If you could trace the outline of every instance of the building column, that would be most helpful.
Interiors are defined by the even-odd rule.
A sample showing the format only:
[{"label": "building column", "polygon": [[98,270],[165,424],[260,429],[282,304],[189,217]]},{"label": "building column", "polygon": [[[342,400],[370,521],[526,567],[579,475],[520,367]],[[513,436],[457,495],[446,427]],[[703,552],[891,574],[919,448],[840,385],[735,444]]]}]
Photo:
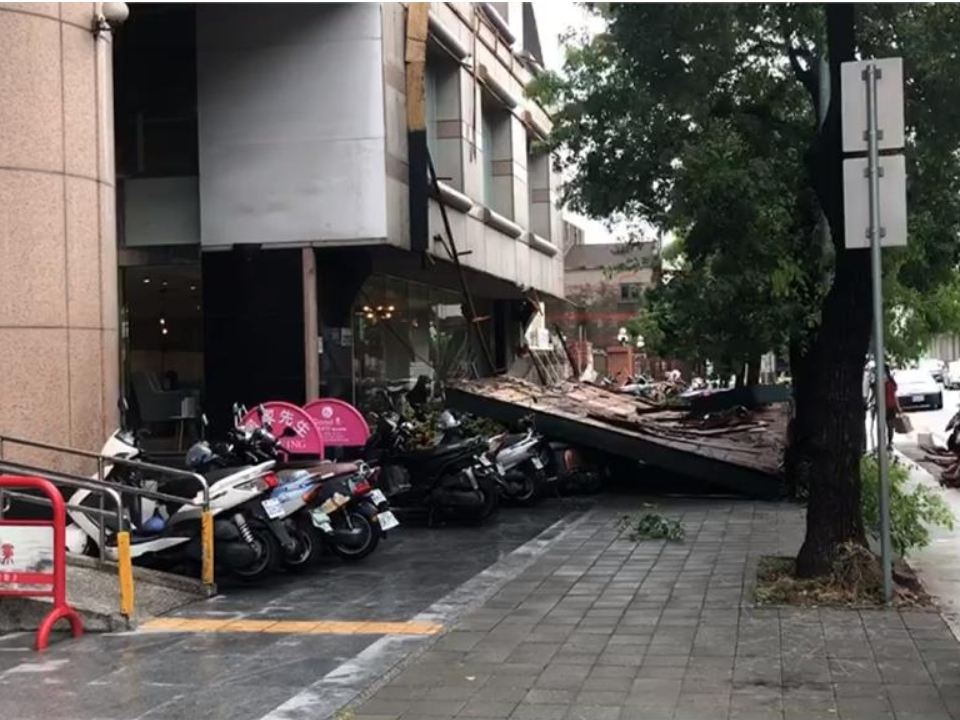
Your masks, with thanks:
[{"label": "building column", "polygon": [[320,357],[319,324],[316,260],[314,248],[308,248],[301,249],[302,257],[303,322],[304,332],[304,349],[305,403],[319,398],[320,374]]},{"label": "building column", "polygon": [[[0,3],[0,40],[6,72],[0,74],[0,284],[0,433],[97,450],[117,422],[118,369],[117,280],[112,110],[112,58],[110,33],[96,39],[91,31],[96,3]],[[9,449],[5,456],[41,460],[38,456]],[[74,463],[57,463],[63,469],[80,470]]]}]

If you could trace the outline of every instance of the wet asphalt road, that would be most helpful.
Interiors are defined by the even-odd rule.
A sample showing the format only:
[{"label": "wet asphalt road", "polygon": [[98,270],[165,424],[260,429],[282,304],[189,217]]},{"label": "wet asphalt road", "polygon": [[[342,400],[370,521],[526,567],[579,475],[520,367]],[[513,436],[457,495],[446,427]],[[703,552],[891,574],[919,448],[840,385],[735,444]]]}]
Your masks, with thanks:
[{"label": "wet asphalt road", "polygon": [[[302,717],[321,720],[408,654],[422,648],[429,638],[307,632],[141,632],[88,636],[78,641],[62,640],[42,655],[29,650],[32,636],[24,634],[0,638],[0,718],[7,720],[164,720],[176,718],[298,720]],[[522,560],[524,553],[545,543],[530,541],[545,531],[554,535],[579,515],[585,503],[550,499],[531,509],[506,508],[485,525],[452,525],[430,529],[412,519],[395,532],[365,561],[351,565],[329,557],[313,572],[300,576],[279,576],[263,587],[222,586],[220,596],[184,607],[172,615],[193,620],[228,620],[283,621],[408,621],[426,618],[444,623]]]}]

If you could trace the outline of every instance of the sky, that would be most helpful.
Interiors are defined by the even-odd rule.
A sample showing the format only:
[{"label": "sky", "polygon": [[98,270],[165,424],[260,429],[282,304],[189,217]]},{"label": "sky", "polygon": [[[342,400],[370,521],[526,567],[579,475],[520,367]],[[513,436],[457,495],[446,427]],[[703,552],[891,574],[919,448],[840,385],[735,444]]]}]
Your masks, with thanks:
[{"label": "sky", "polygon": [[[540,35],[545,65],[550,69],[559,70],[563,60],[563,54],[558,37],[572,27],[578,29],[588,27],[595,32],[602,30],[602,23],[592,16],[579,4],[572,2],[541,0],[533,3]],[[612,242],[615,238],[602,222],[591,220],[579,215],[565,211],[564,215],[585,229],[585,242],[590,243]]]}]

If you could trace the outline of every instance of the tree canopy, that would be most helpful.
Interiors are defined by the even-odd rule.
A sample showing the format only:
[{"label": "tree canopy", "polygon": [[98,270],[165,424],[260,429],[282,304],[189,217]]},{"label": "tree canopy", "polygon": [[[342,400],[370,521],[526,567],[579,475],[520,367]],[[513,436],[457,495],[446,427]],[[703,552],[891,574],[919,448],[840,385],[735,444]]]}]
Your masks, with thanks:
[{"label": "tree canopy", "polygon": [[895,353],[915,356],[933,333],[960,327],[957,308],[960,211],[960,64],[960,7],[953,4],[787,4],[761,3],[659,4],[599,3],[592,6],[607,19],[607,33],[571,41],[562,73],[541,75],[533,92],[555,112],[553,142],[568,180],[564,200],[576,210],[591,217],[641,219],[682,238],[684,265],[668,284],[654,291],[637,325],[658,328],[657,341],[692,354],[733,363],[768,349],[789,348],[796,409],[788,472],[812,480],[807,540],[798,562],[802,572],[824,572],[838,543],[864,540],[859,509],[859,454],[864,432],[860,383],[870,330],[869,253],[844,248],[839,95],[839,64],[857,57],[904,57],[907,136],[909,247],[884,252],[887,318]]},{"label": "tree canopy", "polygon": [[[817,230],[819,212],[810,175],[811,147],[816,146],[820,67],[825,31],[822,8],[805,4],[610,4],[595,6],[608,20],[608,33],[592,38],[580,37],[569,45],[563,72],[542,75],[533,92],[555,109],[556,127],[552,139],[567,177],[564,200],[574,209],[594,217],[639,218],[682,236],[687,263],[671,285],[655,290],[649,308],[657,308],[666,349],[699,358],[745,360],[760,350],[785,350],[792,336],[799,341],[818,322],[820,306],[831,279],[833,248]],[[899,358],[917,357],[934,334],[960,329],[960,311],[956,311],[960,176],[956,153],[960,128],[960,91],[951,80],[960,65],[953,48],[960,37],[960,13],[955,5],[861,5],[861,52],[866,56],[904,55],[907,82],[910,188],[910,247],[885,253],[886,299],[891,354]]]}]

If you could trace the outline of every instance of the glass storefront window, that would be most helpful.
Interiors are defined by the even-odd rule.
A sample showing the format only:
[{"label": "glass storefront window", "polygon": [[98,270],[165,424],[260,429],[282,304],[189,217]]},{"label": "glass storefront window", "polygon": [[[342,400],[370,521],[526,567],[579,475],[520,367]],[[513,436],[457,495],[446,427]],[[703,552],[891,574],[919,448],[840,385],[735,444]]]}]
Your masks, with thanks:
[{"label": "glass storefront window", "polygon": [[353,318],[354,370],[357,403],[367,405],[373,389],[389,383],[407,382],[412,384],[424,376],[432,383],[445,381],[465,374],[469,368],[466,325],[458,293],[396,278],[376,275],[370,277],[361,289],[354,306]]}]

